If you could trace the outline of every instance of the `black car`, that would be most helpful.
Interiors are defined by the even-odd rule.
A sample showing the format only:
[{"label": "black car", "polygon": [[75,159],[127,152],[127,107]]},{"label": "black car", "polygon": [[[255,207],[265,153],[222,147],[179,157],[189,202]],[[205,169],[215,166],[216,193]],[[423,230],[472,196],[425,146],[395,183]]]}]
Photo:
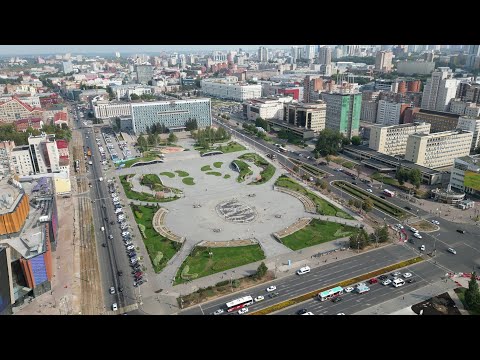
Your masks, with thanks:
[{"label": "black car", "polygon": [[110,221],[110,225],[114,225],[116,223],[114,221]]},{"label": "black car", "polygon": [[354,181],[350,182],[354,185],[356,185],[358,184]]},{"label": "black car", "polygon": [[380,198],[385,199],[387,198],[383,195],[381,195]]},{"label": "black car", "polygon": [[118,290],[118,292],[123,292],[124,288],[123,287],[119,287]]},{"label": "black car", "polygon": [[407,279],[407,283],[413,283],[417,281],[413,278],[412,278],[408,280]]},{"label": "black car", "polygon": [[122,276],[123,274],[123,272],[124,271],[120,270],[117,272],[118,276]]},{"label": "black car", "polygon": [[137,253],[136,255],[136,252],[130,252],[132,253],[127,253],[127,255],[131,258],[136,257]]},{"label": "black car", "polygon": [[334,301],[334,303],[342,301],[342,298],[338,296],[336,298],[335,296],[332,300],[333,303]]},{"label": "black car", "polygon": [[415,241],[413,237],[411,237],[408,239],[409,243],[414,244],[415,244]]},{"label": "black car", "polygon": [[403,207],[407,210],[411,211],[413,209],[411,207],[407,206]]},{"label": "black car", "polygon": [[383,281],[387,279],[389,277],[386,275],[382,275],[378,277],[379,282],[380,281]]},{"label": "black car", "polygon": [[466,231],[461,229],[459,229],[456,230],[458,233],[465,234]]},{"label": "black car", "polygon": [[298,315],[302,315],[306,313],[307,311],[308,313],[307,309],[301,309],[297,311],[296,314]]}]

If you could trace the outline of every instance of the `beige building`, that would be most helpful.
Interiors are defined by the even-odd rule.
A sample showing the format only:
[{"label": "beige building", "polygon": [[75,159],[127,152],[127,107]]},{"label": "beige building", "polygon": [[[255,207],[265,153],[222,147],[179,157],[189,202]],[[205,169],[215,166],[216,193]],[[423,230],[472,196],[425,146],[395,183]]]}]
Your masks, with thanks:
[{"label": "beige building", "polygon": [[473,137],[471,146],[471,150],[473,153],[475,149],[479,146],[480,128],[480,117],[461,116],[458,121],[457,129],[474,132],[473,133]]},{"label": "beige building", "polygon": [[131,110],[131,103],[111,102],[104,100],[99,100],[92,103],[95,117],[99,119],[104,119],[112,117],[131,116],[132,111]]},{"label": "beige building", "polygon": [[314,103],[284,103],[284,115],[283,120],[289,124],[306,129],[312,130],[315,132],[319,132],[325,129],[326,113],[327,104],[323,101],[319,100]]},{"label": "beige building", "polygon": [[411,161],[419,165],[431,168],[436,168],[452,166],[454,159],[460,157],[468,155],[472,144],[473,132],[460,130],[429,134],[413,134],[408,137],[405,160]]},{"label": "beige building", "polygon": [[461,115],[463,115],[475,117],[480,116],[480,107],[476,103],[468,102],[461,101],[460,99],[452,99],[450,105],[450,112]]},{"label": "beige building", "polygon": [[0,104],[0,122],[7,123],[11,123],[17,120],[29,118],[43,118],[43,110],[38,108],[34,108],[29,105],[22,102],[16,98],[13,99]]},{"label": "beige building", "polygon": [[243,103],[243,114],[246,119],[251,121],[255,121],[259,117],[266,120],[269,119],[273,119],[282,120],[284,111],[283,108],[283,104],[287,103],[292,101],[292,97],[284,97],[280,98],[268,98],[254,99],[248,100]]},{"label": "beige building", "polygon": [[431,110],[421,109],[419,111],[414,113],[413,117],[414,121],[421,122],[427,122],[431,124],[431,132],[433,133],[438,132],[451,131],[456,129],[458,124],[459,115],[447,112],[443,112]]},{"label": "beige building", "polygon": [[391,126],[385,125],[373,125],[370,129],[370,135],[369,148],[384,154],[393,156],[400,155],[405,155],[407,146],[408,137],[413,134],[420,133],[429,134],[431,125],[428,123],[408,123],[410,124],[392,125]]},{"label": "beige building", "polygon": [[376,53],[375,70],[383,72],[390,72],[392,69],[392,57],[393,53],[390,51],[379,51]]}]

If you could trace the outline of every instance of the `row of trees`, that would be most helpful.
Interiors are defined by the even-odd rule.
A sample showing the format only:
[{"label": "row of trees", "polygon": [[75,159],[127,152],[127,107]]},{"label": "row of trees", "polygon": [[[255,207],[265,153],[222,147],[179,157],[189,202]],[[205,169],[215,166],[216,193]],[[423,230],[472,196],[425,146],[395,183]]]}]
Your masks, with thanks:
[{"label": "row of trees", "polygon": [[386,224],[385,226],[375,229],[373,233],[368,234],[365,229],[360,229],[357,233],[350,236],[349,241],[350,248],[355,249],[362,249],[371,244],[372,243],[383,243],[389,240],[388,228]]},{"label": "row of trees", "polygon": [[215,142],[229,140],[231,135],[222,127],[216,129],[212,127],[207,127],[204,129],[200,129],[191,132],[192,137],[196,140],[196,145],[205,148],[209,148],[211,144]]},{"label": "row of trees", "polygon": [[151,94],[143,94],[139,96],[139,95],[133,93],[133,94],[130,95],[130,99],[133,101],[138,100],[155,100],[156,98],[156,96]]},{"label": "row of trees", "polygon": [[243,128],[243,129],[250,133],[251,133],[262,139],[266,139],[267,137],[266,133],[256,128],[256,126],[252,124],[245,123],[244,122],[242,126]]},{"label": "row of trees", "polygon": [[422,176],[420,170],[416,169],[409,170],[405,168],[401,167],[397,168],[396,177],[396,178],[401,186],[402,185],[406,182],[410,182],[413,185],[418,189],[420,186],[422,180]]},{"label": "row of trees", "polygon": [[349,201],[349,205],[357,208],[360,209],[360,208],[366,212],[368,212],[372,210],[374,205],[373,204],[372,200],[369,198],[366,199],[362,201],[358,199],[350,199]]},{"label": "row of trees", "polygon": [[17,132],[13,124],[0,125],[0,141],[6,141],[10,140],[15,142],[15,145],[28,145],[28,137],[30,134],[35,136],[39,135],[43,132],[50,134],[55,134],[55,139],[62,139],[70,141],[72,136],[71,131],[66,124],[58,125],[46,125],[40,130],[34,129],[31,127],[27,128],[27,132]]},{"label": "row of trees", "polygon": [[[142,152],[146,152],[149,147],[156,147],[165,142],[164,140],[162,141],[159,134],[153,133],[149,133],[146,138],[142,135],[140,135],[137,139],[137,144],[140,148]],[[172,132],[171,131],[167,139],[167,143],[168,143],[172,144],[177,142],[178,140],[177,136]]]}]

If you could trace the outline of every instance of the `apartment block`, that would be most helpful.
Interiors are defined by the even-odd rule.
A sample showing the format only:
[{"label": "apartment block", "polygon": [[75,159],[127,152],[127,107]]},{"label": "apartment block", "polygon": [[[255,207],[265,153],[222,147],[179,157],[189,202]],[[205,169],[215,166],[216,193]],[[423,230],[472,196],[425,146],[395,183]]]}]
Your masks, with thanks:
[{"label": "apartment block", "polygon": [[283,120],[289,124],[316,132],[319,132],[325,129],[326,114],[327,104],[323,101],[320,100],[315,103],[284,103],[284,115]]},{"label": "apartment block", "polygon": [[202,79],[201,84],[202,92],[204,95],[237,101],[244,101],[250,99],[260,98],[262,95],[262,85],[254,85],[237,81],[237,77],[228,76],[224,78]]},{"label": "apartment block", "polygon": [[451,131],[456,129],[460,115],[448,112],[434,111],[435,110],[418,109],[418,111],[413,111],[413,120],[419,122],[427,122],[431,124],[431,132],[434,133],[436,132]]},{"label": "apartment block", "polygon": [[426,123],[414,123],[410,124],[406,124],[387,126],[389,125],[373,125],[370,129],[370,135],[369,148],[384,154],[393,156],[400,155],[405,155],[407,147],[407,142],[410,135],[419,133],[428,134],[430,133],[430,124]]},{"label": "apartment block", "polygon": [[413,134],[408,137],[405,160],[411,161],[419,165],[434,169],[442,167],[452,166],[454,159],[460,157],[468,155],[470,152],[473,135],[474,132],[459,130],[428,134]]},{"label": "apartment block", "polygon": [[458,119],[458,122],[457,129],[474,132],[473,133],[473,137],[471,147],[471,152],[475,152],[473,151],[479,146],[480,128],[480,117],[476,117],[462,116]]},{"label": "apartment block", "polygon": [[326,122],[326,127],[344,134],[347,138],[351,138],[353,136],[358,136],[359,132],[359,125],[361,110],[362,94],[358,93],[343,93],[339,92],[337,93],[322,93],[322,99],[327,103]]},{"label": "apartment block", "polygon": [[99,119],[104,119],[112,117],[131,116],[132,111],[131,108],[131,103],[111,102],[104,100],[100,100],[92,103],[95,117]]},{"label": "apartment block", "polygon": [[289,97],[284,97],[282,98],[270,98],[252,99],[247,101],[243,103],[243,112],[244,118],[251,121],[255,121],[259,117],[266,120],[269,119],[273,119],[282,120],[284,111],[283,110],[283,104],[286,102],[291,102],[293,98]]}]

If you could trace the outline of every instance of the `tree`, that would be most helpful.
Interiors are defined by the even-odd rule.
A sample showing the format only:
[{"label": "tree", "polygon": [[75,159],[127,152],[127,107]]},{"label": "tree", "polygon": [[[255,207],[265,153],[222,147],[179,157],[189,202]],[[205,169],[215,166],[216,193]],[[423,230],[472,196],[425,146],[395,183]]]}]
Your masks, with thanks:
[{"label": "tree", "polygon": [[295,167],[294,165],[292,170],[294,171],[292,172],[298,172],[299,171],[299,167],[295,165]]},{"label": "tree", "polygon": [[386,242],[390,239],[389,238],[388,228],[385,224],[385,226],[378,228],[377,227],[374,231],[374,233],[370,234],[370,237],[371,241]]},{"label": "tree", "polygon": [[472,271],[471,277],[468,288],[465,293],[465,301],[469,308],[473,309],[478,308],[480,307],[480,293],[479,286],[476,280],[476,273]]},{"label": "tree", "polygon": [[368,198],[363,201],[362,208],[365,212],[368,212],[372,210],[373,208],[373,203],[371,199],[369,198]]},{"label": "tree", "polygon": [[349,241],[350,239],[349,244],[351,249],[362,249],[367,246],[369,242],[369,238],[368,234],[364,229],[360,229],[357,233],[350,236]]},{"label": "tree", "polygon": [[362,206],[362,201],[358,199],[354,199],[353,204],[356,208],[361,208]]},{"label": "tree", "polygon": [[328,185],[328,184],[325,180],[321,180],[320,185],[321,189],[327,189]]},{"label": "tree", "polygon": [[148,147],[148,143],[144,136],[142,135],[140,135],[137,139],[137,143],[140,148],[142,152],[146,151]]},{"label": "tree", "polygon": [[130,95],[130,99],[133,101],[141,99],[140,98],[137,94],[133,93]]},{"label": "tree", "polygon": [[332,157],[329,155],[328,154],[325,158],[325,159],[327,163],[327,165],[329,165],[331,160],[332,160]]},{"label": "tree", "polygon": [[261,127],[266,131],[267,131],[268,133],[269,129],[270,131],[268,122],[260,117],[257,117],[256,121],[255,122],[255,126],[257,127]]},{"label": "tree", "polygon": [[262,262],[257,269],[255,276],[257,279],[261,279],[265,275],[268,270],[268,267],[264,264],[266,263]]},{"label": "tree", "polygon": [[319,133],[318,140],[316,146],[316,150],[318,150],[322,156],[331,155],[337,155],[340,150],[341,150],[342,145],[350,141],[344,137],[344,135],[337,131],[334,131],[330,129],[324,129]]},{"label": "tree", "polygon": [[173,143],[177,142],[178,139],[176,135],[172,132],[171,132],[168,137],[168,141],[169,143]]},{"label": "tree", "polygon": [[410,183],[416,187],[417,189],[419,188],[421,183],[422,177],[421,173],[419,169],[411,169],[409,173],[409,179]]},{"label": "tree", "polygon": [[406,169],[400,166],[397,170],[396,173],[396,178],[401,186],[402,185],[403,185],[405,181],[408,181],[409,177],[409,171]]},{"label": "tree", "polygon": [[315,159],[319,159],[320,155],[319,151],[317,150],[315,150],[314,153],[314,157]]},{"label": "tree", "polygon": [[193,119],[189,118],[186,122],[185,125],[186,131],[188,131],[197,130],[198,128],[197,120],[194,117]]},{"label": "tree", "polygon": [[352,145],[359,146],[357,145],[361,145],[362,142],[360,137],[358,136],[352,136],[351,141]]}]

